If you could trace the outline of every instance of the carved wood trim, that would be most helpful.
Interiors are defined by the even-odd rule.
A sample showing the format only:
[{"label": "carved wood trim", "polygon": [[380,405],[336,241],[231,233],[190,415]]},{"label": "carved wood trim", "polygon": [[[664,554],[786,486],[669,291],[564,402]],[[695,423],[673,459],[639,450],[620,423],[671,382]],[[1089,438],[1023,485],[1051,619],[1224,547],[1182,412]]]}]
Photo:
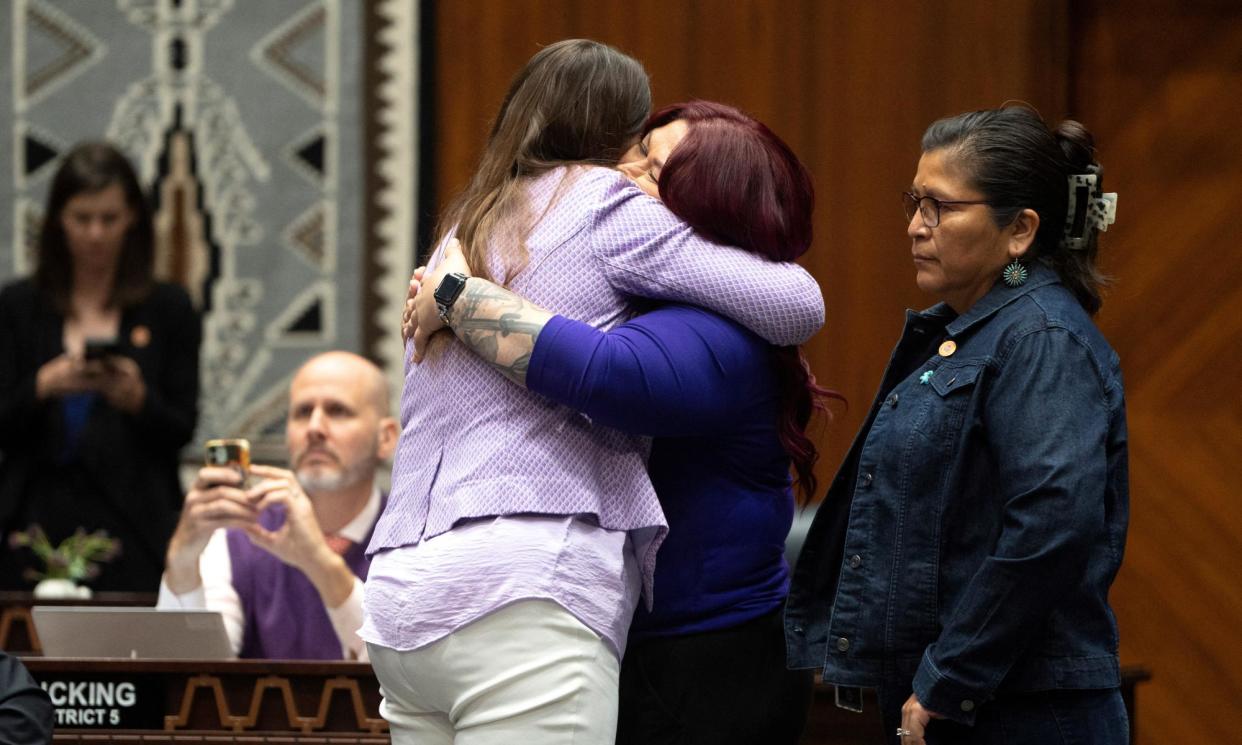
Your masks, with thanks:
[{"label": "carved wood trim", "polygon": [[179,713],[175,715],[166,715],[164,729],[168,731],[187,727],[196,691],[201,688],[207,688],[213,691],[219,721],[221,728],[230,728],[236,718],[231,716],[229,712],[222,684],[218,677],[207,675],[192,676],[187,680],[185,690],[182,697]]},{"label": "carved wood trim", "polygon": [[0,650],[12,650],[10,635],[17,622],[25,626],[30,644],[30,652],[37,654],[42,654],[41,642],[38,637],[29,608],[20,606],[5,607],[0,614]]},{"label": "carved wood trim", "polygon": [[[291,686],[287,678],[276,676],[268,676],[256,680],[251,699],[249,714],[244,717],[233,717],[235,731],[253,728],[257,724],[264,693],[270,689],[278,689],[281,693],[281,698],[284,705],[286,717],[291,729],[298,729],[306,719],[298,715],[297,708],[294,699]],[[303,732],[307,731],[303,726]]]},{"label": "carved wood trim", "polygon": [[235,732],[250,730],[258,723],[264,694],[270,689],[277,689],[280,693],[289,727],[302,733],[315,733],[324,730],[334,694],[338,691],[345,691],[349,697],[358,731],[373,734],[383,734],[389,730],[385,720],[368,716],[358,681],[345,676],[337,676],[323,681],[316,716],[303,716],[298,710],[289,679],[282,676],[265,676],[255,681],[247,713],[243,715],[231,714],[224,692],[224,686],[219,677],[211,675],[199,675],[188,678],[177,715],[166,715],[164,729],[168,731],[188,728],[195,697],[199,689],[206,688],[212,691],[220,727]]},{"label": "carved wood trim", "polygon": [[347,690],[349,694],[359,730],[377,734],[386,732],[388,728],[388,722],[381,718],[377,719],[367,716],[360,688],[356,680],[341,675],[325,681],[321,697],[317,716],[312,720],[306,720],[312,722],[315,729],[323,728],[326,723],[333,694],[337,690]]}]

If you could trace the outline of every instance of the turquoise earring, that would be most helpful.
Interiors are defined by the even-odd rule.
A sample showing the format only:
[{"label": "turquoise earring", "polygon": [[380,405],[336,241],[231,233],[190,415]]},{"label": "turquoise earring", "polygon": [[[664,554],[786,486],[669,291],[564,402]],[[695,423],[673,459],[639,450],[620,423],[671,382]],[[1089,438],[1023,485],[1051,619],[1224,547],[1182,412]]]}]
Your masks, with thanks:
[{"label": "turquoise earring", "polygon": [[1021,286],[1027,281],[1029,274],[1027,268],[1017,260],[1014,260],[1003,269],[1002,276],[1004,282],[1010,287],[1016,288]]}]

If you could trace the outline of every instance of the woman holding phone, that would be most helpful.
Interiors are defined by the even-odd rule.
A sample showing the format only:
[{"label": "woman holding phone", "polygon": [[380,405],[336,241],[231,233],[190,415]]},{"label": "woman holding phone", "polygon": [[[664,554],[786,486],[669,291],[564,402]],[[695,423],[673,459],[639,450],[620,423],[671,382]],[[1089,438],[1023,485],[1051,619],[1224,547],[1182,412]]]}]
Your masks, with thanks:
[{"label": "woman holding phone", "polygon": [[[83,143],[69,151],[51,183],[37,250],[35,276],[14,282],[0,291],[0,525],[4,537],[37,523],[55,544],[79,529],[104,530],[121,541],[121,552],[90,585],[97,590],[156,592],[166,546],[181,502],[177,452],[191,438],[197,416],[199,319],[183,289],[153,279],[154,237],[150,211],[133,169],[122,153],[107,143]],[[0,559],[0,582],[7,589],[29,588],[30,553],[7,550]]]}]

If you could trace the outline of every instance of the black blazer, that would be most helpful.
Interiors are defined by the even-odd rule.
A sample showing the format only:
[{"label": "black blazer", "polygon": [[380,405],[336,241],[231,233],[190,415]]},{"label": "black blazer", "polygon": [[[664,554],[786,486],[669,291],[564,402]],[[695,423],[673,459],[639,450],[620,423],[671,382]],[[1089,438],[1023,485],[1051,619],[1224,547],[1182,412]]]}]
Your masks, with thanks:
[{"label": "black blazer", "polygon": [[[114,570],[107,588],[156,592],[166,547],[183,501],[178,475],[179,451],[192,437],[197,418],[198,362],[202,323],[182,288],[160,283],[143,302],[123,310],[118,335],[124,354],[137,361],[147,387],[143,408],[133,416],[110,407],[101,396],[94,405],[82,435],[75,487],[85,481],[94,493],[81,498],[105,500],[110,513],[122,515],[123,556],[117,567],[125,566],[133,581],[117,583]],[[30,280],[20,280],[0,290],[0,473],[0,527],[5,538],[14,530],[22,529],[32,501],[66,469],[56,463],[66,437],[60,400],[36,401],[35,381],[38,368],[63,352],[63,318]],[[78,515],[66,514],[53,516],[54,525],[43,525],[53,536],[70,534],[81,522]],[[20,579],[11,561],[0,560],[0,586],[8,588],[30,586]]]},{"label": "black blazer", "polygon": [[13,745],[45,745],[52,741],[53,719],[53,708],[48,695],[35,681],[18,659],[0,652],[0,742]]}]

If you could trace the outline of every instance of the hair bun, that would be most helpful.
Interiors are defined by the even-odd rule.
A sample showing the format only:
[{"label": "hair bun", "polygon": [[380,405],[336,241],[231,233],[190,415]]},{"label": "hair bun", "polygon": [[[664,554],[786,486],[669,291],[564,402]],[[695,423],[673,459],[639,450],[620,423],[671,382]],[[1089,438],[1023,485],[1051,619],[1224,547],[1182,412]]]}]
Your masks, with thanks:
[{"label": "hair bun", "polygon": [[1066,119],[1059,124],[1054,131],[1058,144],[1070,166],[1070,173],[1086,173],[1090,166],[1096,165],[1094,155],[1094,139],[1090,131],[1085,128],[1081,123],[1071,119]]}]

